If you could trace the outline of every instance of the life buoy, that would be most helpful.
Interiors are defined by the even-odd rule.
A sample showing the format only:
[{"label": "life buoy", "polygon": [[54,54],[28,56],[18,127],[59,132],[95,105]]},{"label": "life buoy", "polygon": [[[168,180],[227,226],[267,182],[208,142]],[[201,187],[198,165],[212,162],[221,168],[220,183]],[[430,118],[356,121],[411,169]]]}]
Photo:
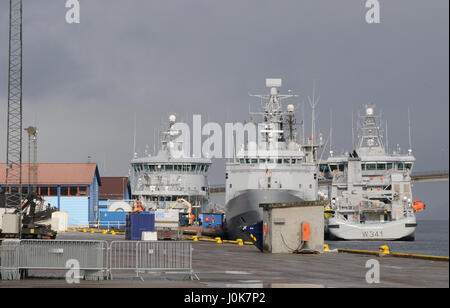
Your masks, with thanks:
[{"label": "life buoy", "polygon": [[215,218],[214,215],[211,219],[212,223],[215,223]]}]

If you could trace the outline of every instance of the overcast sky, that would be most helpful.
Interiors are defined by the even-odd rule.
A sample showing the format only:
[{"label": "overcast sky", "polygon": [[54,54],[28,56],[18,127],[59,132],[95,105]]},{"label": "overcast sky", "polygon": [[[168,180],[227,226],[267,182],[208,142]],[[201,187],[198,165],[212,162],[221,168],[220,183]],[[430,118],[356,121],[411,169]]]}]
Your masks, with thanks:
[{"label": "overcast sky", "polygon": [[[336,152],[351,151],[351,113],[362,109],[364,104],[374,103],[388,123],[390,148],[398,143],[405,151],[408,147],[408,128],[407,107],[411,108],[413,150],[417,160],[415,171],[448,169],[449,153],[449,79],[448,0],[381,0],[381,24],[369,24],[365,22],[366,9],[362,0],[150,0],[81,0],[81,24],[66,24],[64,0],[24,0],[23,49],[24,68],[23,85],[23,126],[36,125],[39,130],[38,160],[44,162],[86,162],[89,156],[99,164],[101,176],[126,175],[133,150],[133,114],[137,113],[137,150],[142,154],[147,144],[153,149],[154,135],[169,114],[176,114],[179,120],[192,119],[192,114],[202,114],[204,122],[240,122],[248,120],[249,104],[253,112],[259,106],[258,100],[247,96],[249,92],[265,93],[264,81],[265,77],[282,77],[284,91],[291,89],[300,95],[299,99],[292,101],[295,105],[312,93],[312,83],[316,79],[317,91],[321,98],[318,108],[318,129],[328,136],[330,108],[333,114],[333,144]],[[9,1],[1,0],[0,5],[0,125],[0,160],[5,161],[6,147]],[[427,211],[418,218],[448,218],[449,191],[447,183],[415,184],[414,197],[428,204]],[[212,184],[224,184],[224,161],[216,161],[209,176]],[[306,125],[310,127],[310,109],[306,108]]]}]

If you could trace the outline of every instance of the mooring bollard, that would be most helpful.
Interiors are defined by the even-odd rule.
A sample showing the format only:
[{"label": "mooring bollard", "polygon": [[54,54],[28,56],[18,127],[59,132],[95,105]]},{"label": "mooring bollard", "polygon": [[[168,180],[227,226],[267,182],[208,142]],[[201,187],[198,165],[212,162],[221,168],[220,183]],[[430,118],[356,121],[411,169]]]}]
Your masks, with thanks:
[{"label": "mooring bollard", "polygon": [[237,239],[237,241],[236,241],[239,246],[242,246],[243,244],[243,240],[241,239]]},{"label": "mooring bollard", "polygon": [[192,240],[194,241],[198,241],[198,237],[196,236],[192,236]]},{"label": "mooring bollard", "polygon": [[217,243],[221,244],[222,243],[223,243],[221,238],[220,237],[216,237],[215,239]]},{"label": "mooring bollard", "polygon": [[324,244],[324,249],[323,247],[324,251],[329,251],[329,247],[328,244]]},{"label": "mooring bollard", "polygon": [[390,251],[388,245],[383,245],[379,247],[381,253],[384,254],[390,254]]}]

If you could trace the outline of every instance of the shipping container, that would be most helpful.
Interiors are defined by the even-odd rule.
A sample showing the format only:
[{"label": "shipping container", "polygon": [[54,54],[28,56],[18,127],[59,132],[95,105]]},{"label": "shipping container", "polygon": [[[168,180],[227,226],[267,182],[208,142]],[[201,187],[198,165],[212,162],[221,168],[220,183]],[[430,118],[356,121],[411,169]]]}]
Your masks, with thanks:
[{"label": "shipping container", "polygon": [[153,233],[155,230],[155,217],[154,213],[143,212],[141,213],[129,213],[126,217],[126,221],[125,236],[126,240],[141,240],[142,232],[148,231]]},{"label": "shipping container", "polygon": [[107,229],[120,229],[125,227],[126,223],[126,218],[127,212],[115,212],[104,211],[100,212],[100,228]]}]

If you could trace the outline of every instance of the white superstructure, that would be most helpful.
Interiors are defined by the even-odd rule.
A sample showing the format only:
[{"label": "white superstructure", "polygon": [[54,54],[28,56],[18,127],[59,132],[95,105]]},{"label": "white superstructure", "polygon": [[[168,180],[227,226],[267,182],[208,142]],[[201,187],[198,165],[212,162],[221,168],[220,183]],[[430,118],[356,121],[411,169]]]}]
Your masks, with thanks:
[{"label": "white superstructure", "polygon": [[334,215],[328,219],[328,232],[331,237],[349,240],[356,240],[375,239],[382,240],[413,239],[416,223],[413,207],[410,176],[415,159],[410,148],[407,154],[401,154],[399,146],[392,154],[388,153],[386,143],[378,123],[378,117],[374,113],[374,106],[368,105],[361,119],[356,150],[346,155],[334,156],[332,152],[326,163],[320,165],[320,176],[332,178],[331,188],[329,192],[330,206],[335,211]]},{"label": "white superstructure", "polygon": [[187,156],[183,150],[183,143],[179,137],[182,133],[174,128],[176,117],[172,114],[169,118],[169,126],[167,130],[162,133],[160,149],[156,156],[147,155],[143,157],[135,157],[131,162],[130,178],[132,198],[141,201],[147,209],[169,209],[176,200],[183,199],[192,204],[193,210],[197,217],[198,213],[209,211],[208,183],[207,178],[208,171],[211,165],[211,160],[206,158],[198,158]]}]

